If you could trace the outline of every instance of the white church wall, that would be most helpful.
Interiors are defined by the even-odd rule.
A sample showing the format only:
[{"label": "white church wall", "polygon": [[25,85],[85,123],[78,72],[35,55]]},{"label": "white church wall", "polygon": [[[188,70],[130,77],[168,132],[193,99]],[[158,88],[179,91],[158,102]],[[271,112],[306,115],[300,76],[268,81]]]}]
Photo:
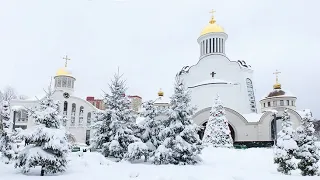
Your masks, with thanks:
[{"label": "white church wall", "polygon": [[[257,128],[257,124],[255,123],[249,123],[239,114],[233,110],[228,108],[226,108],[226,117],[228,120],[230,125],[232,126],[235,133],[235,141],[255,141],[258,139]],[[197,125],[201,125],[207,121],[210,115],[211,106],[200,111],[194,115],[193,119],[194,121]]]},{"label": "white church wall", "polygon": [[[190,68],[188,73],[184,74],[181,76],[184,81],[189,88],[195,85],[208,80],[213,79],[210,73],[215,71],[214,79],[218,79],[232,83],[236,84],[233,91],[223,102],[226,106],[231,108],[241,113],[251,113],[248,97],[246,82],[246,78],[248,77],[252,79],[251,74],[253,70],[243,68],[236,62],[232,62],[226,57],[222,55],[211,55],[203,58],[195,65]],[[206,93],[199,96],[192,96],[192,99],[197,99],[195,102],[207,101],[205,99],[213,97],[215,92],[223,93],[223,91],[229,91],[225,89],[226,88],[221,86],[220,88],[215,88],[214,92],[212,92],[213,88]],[[195,105],[201,107],[205,106],[200,103]],[[200,88],[208,88],[206,87],[197,87]],[[234,103],[235,100],[238,103]]]},{"label": "white church wall", "polygon": [[[272,112],[266,112],[261,118],[259,122],[259,131],[260,129],[259,136],[259,140],[264,141],[271,141],[271,124],[274,117]],[[288,108],[288,112],[290,116],[290,119],[293,124],[293,128],[295,129],[301,125],[301,117],[295,110],[289,109]],[[277,134],[281,129],[281,123],[282,123],[281,119],[278,119],[276,123]],[[278,111],[277,116],[280,117],[283,115],[284,109],[285,108],[277,108],[276,110]]]}]

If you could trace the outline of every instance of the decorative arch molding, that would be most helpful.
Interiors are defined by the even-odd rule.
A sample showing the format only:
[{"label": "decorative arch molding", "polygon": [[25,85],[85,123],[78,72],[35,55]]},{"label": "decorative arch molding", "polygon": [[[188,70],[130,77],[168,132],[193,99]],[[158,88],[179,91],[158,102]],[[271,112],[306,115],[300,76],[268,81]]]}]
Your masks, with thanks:
[{"label": "decorative arch molding", "polygon": [[[264,113],[261,117],[258,123],[262,123],[266,120],[264,119],[268,119],[265,117],[272,116],[273,114],[273,112],[269,111],[268,111]],[[288,108],[286,109],[288,109],[288,113],[291,115],[295,116],[297,119],[301,120],[302,118],[295,110]],[[274,110],[278,111],[283,112],[285,108],[283,107],[276,107],[278,108],[274,108]],[[269,122],[269,123],[271,127],[271,122]]]},{"label": "decorative arch molding", "polygon": [[[235,139],[235,141],[237,141],[239,136],[238,129],[237,129],[235,124],[242,124],[244,125],[251,124],[247,122],[247,121],[241,114],[234,110],[224,106],[226,113],[232,114],[237,117],[235,121],[234,122],[230,121],[228,121],[229,125],[233,128]],[[193,117],[194,121],[196,119],[199,121],[195,122],[199,125],[201,125],[208,121],[209,115],[206,115],[204,119],[204,117],[198,117],[206,113],[210,114],[209,113],[212,107],[207,107],[195,113]]]},{"label": "decorative arch molding", "polygon": [[[226,112],[228,112],[235,115],[241,119],[242,123],[246,124],[250,124],[248,122],[241,114],[234,110],[230,108],[226,107],[224,107]],[[206,108],[205,108],[195,113],[192,118],[194,119],[201,114],[205,112],[210,111],[212,107],[208,107]],[[202,125],[205,121],[202,121],[204,122],[201,122]],[[231,124],[233,127],[235,126]]]},{"label": "decorative arch molding", "polygon": [[[214,54],[214,56],[222,56],[226,58],[230,63],[231,64],[232,64],[236,63],[239,67],[239,69],[245,69],[250,71],[254,71],[250,68],[246,67],[242,67],[238,62],[239,61],[231,61],[226,55],[221,53],[222,54]],[[185,70],[188,74],[193,68],[193,67],[198,65],[202,59],[208,56],[212,56],[212,54],[208,54],[206,55],[200,57],[202,58],[199,58],[198,62],[195,64],[191,66],[189,66],[187,70]]]}]

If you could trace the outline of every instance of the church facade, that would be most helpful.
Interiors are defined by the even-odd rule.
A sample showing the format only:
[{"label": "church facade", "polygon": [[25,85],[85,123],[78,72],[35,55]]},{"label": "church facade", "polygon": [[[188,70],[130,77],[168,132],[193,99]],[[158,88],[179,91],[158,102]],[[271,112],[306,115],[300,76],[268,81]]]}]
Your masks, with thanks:
[{"label": "church facade", "polygon": [[[52,98],[60,102],[60,107],[61,115],[65,117],[66,121],[62,121],[62,125],[66,127],[74,137],[77,143],[88,143],[91,135],[90,128],[94,112],[99,110],[89,102],[85,100],[78,97],[74,96],[75,79],[67,68],[67,63],[64,67],[58,70],[54,79],[54,92]],[[14,127],[17,128],[27,129],[32,128],[35,124],[33,117],[28,117],[27,110],[32,109],[38,106],[38,101],[45,97],[44,95],[33,99],[19,100],[11,100],[11,118],[13,119]],[[68,59],[66,56],[66,62]]]},{"label": "church facade", "polygon": [[[276,73],[277,79],[273,89],[270,93],[261,99],[259,106],[256,99],[254,82],[252,81],[253,69],[244,61],[232,61],[227,56],[225,46],[228,36],[222,27],[217,24],[213,15],[208,25],[202,31],[198,40],[200,55],[198,62],[191,66],[184,66],[177,74],[184,82],[190,91],[192,99],[190,103],[198,108],[193,118],[194,122],[204,128],[209,117],[209,113],[213,102],[213,98],[218,94],[224,104],[229,125],[235,143],[246,144],[250,146],[257,143],[267,145],[273,144],[281,127],[281,122],[280,118],[285,108],[288,108],[294,127],[299,127],[303,112],[296,111],[295,103],[297,98],[291,94],[281,89],[281,85],[278,81],[278,72]],[[201,138],[204,130],[200,134]],[[277,115],[273,114],[277,111]]]}]

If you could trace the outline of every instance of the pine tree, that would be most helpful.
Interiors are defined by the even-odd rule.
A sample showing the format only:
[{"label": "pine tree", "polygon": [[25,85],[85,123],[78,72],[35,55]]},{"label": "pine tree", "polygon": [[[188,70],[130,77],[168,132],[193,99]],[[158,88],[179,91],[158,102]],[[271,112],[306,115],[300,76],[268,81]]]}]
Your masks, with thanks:
[{"label": "pine tree", "polygon": [[301,160],[298,164],[298,168],[301,170],[301,174],[304,176],[312,176],[317,175],[318,171],[318,167],[319,168],[317,164],[319,160],[319,156],[317,152],[317,148],[314,142],[318,139],[314,136],[315,131],[310,111],[303,111],[305,112],[305,116],[303,117],[301,126],[297,128],[296,141],[299,148],[296,154],[296,158]]},{"label": "pine tree", "polygon": [[6,164],[7,164],[16,158],[15,146],[13,134],[12,129],[12,123],[10,119],[10,106],[8,101],[4,100],[2,102],[0,117],[2,121],[0,132],[0,152],[2,152],[3,157]]},{"label": "pine tree", "polygon": [[296,168],[296,164],[293,159],[294,158],[294,154],[298,148],[298,147],[294,139],[294,137],[295,131],[293,130],[292,123],[290,120],[290,117],[287,111],[287,109],[285,109],[282,118],[282,128],[278,135],[277,143],[275,149],[274,159],[274,163],[278,164],[278,169],[277,167],[278,172],[280,172],[286,174],[291,174],[291,170],[297,169]]},{"label": "pine tree", "polygon": [[212,108],[210,112],[210,116],[208,121],[206,127],[202,141],[205,144],[212,145],[215,147],[225,147],[229,148],[233,147],[233,141],[229,127],[228,121],[226,117],[225,111],[221,101],[218,95],[217,96],[214,100],[214,102]]},{"label": "pine tree", "polygon": [[191,164],[195,164],[200,161],[199,155],[202,149],[201,142],[197,133],[198,128],[193,122],[191,118],[194,112],[195,108],[191,107],[190,103],[191,99],[190,95],[181,80],[177,77],[175,84],[173,97],[172,95],[171,100],[171,106],[169,112],[169,118],[163,121],[165,127],[160,133],[161,140],[163,140],[161,145],[157,149],[155,153],[154,162],[156,164],[178,164],[182,165]]},{"label": "pine tree", "polygon": [[142,128],[142,132],[141,139],[150,146],[151,149],[157,149],[160,144],[159,134],[162,128],[162,125],[160,120],[159,119],[155,119],[159,116],[159,112],[158,110],[154,105],[153,101],[148,101],[144,103],[143,104],[143,108],[142,115],[145,119],[144,120],[141,124]]},{"label": "pine tree", "polygon": [[29,172],[30,168],[33,168],[37,166],[41,166],[41,177],[45,174],[54,174],[60,172],[65,172],[67,165],[67,157],[70,151],[69,149],[70,147],[67,137],[67,133],[61,125],[63,118],[60,114],[59,102],[52,99],[52,92],[50,89],[49,91],[44,99],[39,101],[39,105],[33,110],[29,109],[29,113],[35,121],[36,125],[34,128],[25,131],[22,135],[23,138],[28,144],[19,154],[17,162],[15,166],[23,169],[23,173]]},{"label": "pine tree", "polygon": [[114,78],[109,86],[110,88],[111,94],[106,94],[105,98],[105,102],[107,107],[106,111],[101,114],[95,121],[93,126],[95,132],[94,143],[96,147],[101,148],[100,150],[104,156],[109,157],[113,157],[123,159],[128,151],[129,144],[136,142],[141,142],[141,140],[135,136],[133,130],[135,126],[136,128],[135,121],[136,117],[133,111],[130,106],[130,100],[125,95],[126,90],[125,81],[122,80],[122,75],[115,74]]}]

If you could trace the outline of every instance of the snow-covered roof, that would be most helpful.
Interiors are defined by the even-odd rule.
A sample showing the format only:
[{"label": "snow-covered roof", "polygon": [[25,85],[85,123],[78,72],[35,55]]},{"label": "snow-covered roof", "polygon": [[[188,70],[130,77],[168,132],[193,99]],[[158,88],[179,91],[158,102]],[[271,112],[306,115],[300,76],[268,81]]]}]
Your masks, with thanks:
[{"label": "snow-covered roof", "polygon": [[249,122],[258,122],[264,113],[251,113],[247,114],[242,114],[243,117]]},{"label": "snow-covered roof", "polygon": [[23,109],[27,109],[23,106],[16,105],[14,106],[13,107],[12,105],[11,110],[16,111],[22,110]]},{"label": "snow-covered roof", "polygon": [[262,99],[276,97],[297,97],[294,94],[289,91],[281,89],[274,89],[274,90],[270,92],[264,96],[263,95]]},{"label": "snow-covered roof", "polygon": [[170,99],[169,99],[164,96],[161,96],[157,98],[154,102],[154,104],[169,104],[170,103]]},{"label": "snow-covered roof", "polygon": [[224,84],[237,85],[237,83],[235,83],[227,81],[220,79],[208,79],[210,80],[206,80],[201,82],[189,87],[190,88],[191,88],[203,85],[214,84]]}]

